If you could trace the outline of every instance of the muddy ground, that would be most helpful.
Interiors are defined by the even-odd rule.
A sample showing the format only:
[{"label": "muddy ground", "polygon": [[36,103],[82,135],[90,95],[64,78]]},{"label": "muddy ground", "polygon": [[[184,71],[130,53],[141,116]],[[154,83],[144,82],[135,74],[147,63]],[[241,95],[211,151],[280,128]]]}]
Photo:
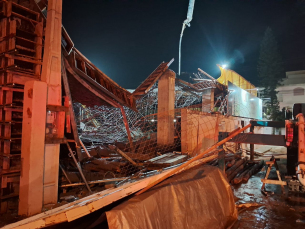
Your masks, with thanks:
[{"label": "muddy ground", "polygon": [[[283,194],[280,186],[276,185],[266,184],[266,190],[269,191],[267,197],[261,193],[261,188],[262,184],[261,179],[265,177],[266,170],[263,169],[262,171],[250,178],[250,179],[247,183],[232,187],[236,198],[236,204],[251,203],[259,204],[259,206],[239,209],[239,220],[235,227],[235,228],[246,229],[250,228],[279,229],[286,229],[290,228],[299,229],[305,229],[305,195],[289,193],[287,186],[285,189],[285,194]],[[281,160],[278,163],[282,177],[284,177],[286,170],[286,152],[284,147],[273,147],[269,152],[265,153],[265,157],[260,157],[255,159],[263,159],[268,162],[272,154],[273,155]],[[274,167],[272,168],[269,178],[272,179],[277,179],[276,171]],[[266,150],[266,147],[261,149],[261,151]]]},{"label": "muddy ground", "polygon": [[[289,193],[287,186],[284,194],[283,195],[280,186],[267,184],[265,189],[269,192],[267,197],[261,193],[261,188],[262,184],[261,179],[264,178],[266,170],[263,169],[262,171],[250,178],[248,182],[238,185],[232,187],[236,200],[236,205],[252,203],[251,204],[259,205],[246,208],[239,208],[239,219],[233,228],[246,229],[250,228],[277,229],[287,229],[291,228],[296,229],[305,229],[305,195]],[[268,150],[263,157],[257,157],[254,159],[268,161],[272,155],[281,160],[278,163],[283,178],[286,172],[286,149],[283,147],[271,147],[265,146],[255,150],[258,152],[264,152]],[[0,215],[0,228],[6,224],[20,220],[23,218],[17,216],[17,211],[15,211],[10,214]],[[54,226],[51,228],[88,228],[81,223],[82,219],[80,219],[76,222],[79,226],[68,224]],[[91,221],[98,219],[102,214],[101,210],[89,215]],[[274,179],[278,178],[277,177],[274,167],[270,174],[269,178]],[[107,225],[99,224],[96,228],[107,228]]]}]

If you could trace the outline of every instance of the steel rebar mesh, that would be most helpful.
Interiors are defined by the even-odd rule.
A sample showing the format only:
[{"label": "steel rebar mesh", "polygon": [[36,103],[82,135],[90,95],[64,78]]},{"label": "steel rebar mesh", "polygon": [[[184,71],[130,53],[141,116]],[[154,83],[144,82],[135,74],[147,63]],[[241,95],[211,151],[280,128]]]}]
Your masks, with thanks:
[{"label": "steel rebar mesh", "polygon": [[[247,125],[250,119],[246,118],[249,112],[247,106],[235,103],[233,107],[228,105],[229,93],[218,97],[214,104],[215,108],[203,113],[202,109],[210,106],[211,102],[202,103],[202,95],[197,92],[190,92],[185,90],[179,85],[175,85],[175,109],[167,112],[158,112],[158,84],[156,83],[147,94],[137,100],[137,112],[125,107],[124,108],[130,132],[131,139],[128,138],[128,133],[124,124],[123,117],[121,109],[117,108],[104,106],[88,107],[78,103],[74,103],[74,108],[79,129],[79,134],[93,158],[84,161],[82,164],[84,171],[103,173],[104,177],[111,178],[129,177],[136,178],[142,173],[153,170],[159,170],[182,162],[201,153],[219,141],[221,133],[227,134],[240,127]],[[227,142],[222,147],[229,153],[245,150],[245,144]],[[161,158],[159,164],[149,160],[163,156],[172,159],[172,163]],[[235,109],[239,109],[239,117],[230,116]],[[236,141],[242,142],[241,136]]]}]

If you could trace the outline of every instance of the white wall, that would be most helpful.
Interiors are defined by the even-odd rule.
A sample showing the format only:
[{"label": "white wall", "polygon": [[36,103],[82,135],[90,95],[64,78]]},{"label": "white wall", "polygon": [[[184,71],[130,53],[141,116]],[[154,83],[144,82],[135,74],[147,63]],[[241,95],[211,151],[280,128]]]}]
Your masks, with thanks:
[{"label": "white wall", "polygon": [[[293,104],[298,103],[305,103],[305,83],[303,84],[297,84],[282,86],[277,89],[278,91],[278,97],[280,108],[281,110],[283,107],[287,107],[292,110]],[[302,95],[295,95],[294,92],[295,89],[304,89],[304,94]],[[305,74],[304,77],[305,79]]]}]

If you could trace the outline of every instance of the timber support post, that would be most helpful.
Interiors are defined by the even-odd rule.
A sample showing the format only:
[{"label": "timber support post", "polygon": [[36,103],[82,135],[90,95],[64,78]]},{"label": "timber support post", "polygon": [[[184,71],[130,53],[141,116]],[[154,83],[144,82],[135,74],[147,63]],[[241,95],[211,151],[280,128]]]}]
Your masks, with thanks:
[{"label": "timber support post", "polygon": [[[47,105],[62,106],[62,98],[61,57],[62,59],[61,50],[61,42],[62,20],[62,0],[48,0],[48,6],[47,17],[44,48],[43,65],[42,69],[41,80],[47,83],[48,87],[47,100]],[[49,204],[56,204],[58,199],[58,188],[59,164],[60,144],[45,144],[44,165],[44,177],[43,181],[44,189],[43,205],[45,206]],[[53,126],[57,126],[53,134],[56,138],[64,138],[64,134],[65,112],[56,112],[48,111],[47,116],[46,125],[53,122]]]},{"label": "timber support post", "polygon": [[211,89],[207,89],[203,91],[202,96],[202,112],[206,112],[209,113],[213,111],[214,111],[214,88],[209,88]]},{"label": "timber support post", "polygon": [[49,129],[48,137],[63,138],[64,134],[65,111],[47,111],[47,105],[62,106],[61,67],[61,42],[62,20],[62,0],[48,0],[48,7],[45,38],[43,64],[41,77],[41,81],[30,82],[26,83],[24,93],[23,124],[22,151],[22,168],[20,184],[20,190],[19,215],[25,215],[30,216],[41,212],[44,207],[49,204],[56,204],[58,199],[59,154],[60,148],[60,144],[46,144],[46,133]]},{"label": "timber support post", "polygon": [[22,162],[20,183],[19,200],[19,215],[25,215],[29,216],[40,213],[42,211],[43,203],[44,155],[45,143],[45,131],[46,111],[47,89],[47,85],[45,82],[37,81],[30,81],[25,83],[24,94],[23,118],[22,131],[23,135],[22,140],[21,158]]},{"label": "timber support post", "polygon": [[174,143],[174,123],[175,93],[175,73],[168,69],[161,77],[158,83],[158,109],[157,132],[157,145],[166,145]]},{"label": "timber support post", "polygon": [[[254,144],[250,144],[250,161],[254,161]],[[251,126],[250,129],[250,131],[253,135],[254,133],[254,126]]]}]

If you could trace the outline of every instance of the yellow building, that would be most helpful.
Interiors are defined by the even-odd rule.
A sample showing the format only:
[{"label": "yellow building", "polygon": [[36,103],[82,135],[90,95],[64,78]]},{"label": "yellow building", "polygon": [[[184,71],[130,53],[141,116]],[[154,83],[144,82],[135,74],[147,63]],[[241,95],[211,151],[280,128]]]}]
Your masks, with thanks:
[{"label": "yellow building", "polygon": [[234,71],[229,69],[226,69],[220,66],[221,65],[216,65],[220,68],[221,72],[221,76],[216,80],[219,82],[224,85],[228,86],[228,82],[230,82],[239,87],[247,91],[252,94],[252,95],[257,96],[257,91],[254,85],[252,84],[240,75]]}]

